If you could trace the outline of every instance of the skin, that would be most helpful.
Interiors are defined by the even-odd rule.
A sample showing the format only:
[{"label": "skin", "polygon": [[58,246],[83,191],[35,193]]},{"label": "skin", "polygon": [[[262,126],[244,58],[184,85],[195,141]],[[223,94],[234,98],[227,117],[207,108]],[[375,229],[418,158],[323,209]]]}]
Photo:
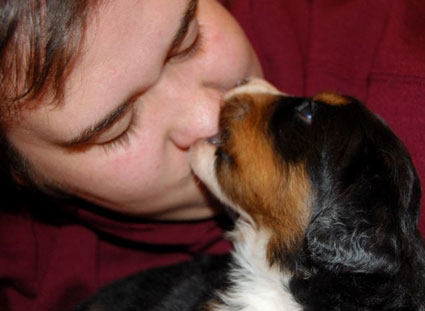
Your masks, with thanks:
[{"label": "skin", "polygon": [[[42,188],[52,186],[118,212],[157,219],[198,219],[212,216],[213,211],[204,192],[189,168],[189,148],[196,142],[216,134],[223,94],[244,78],[262,75],[260,65],[250,45],[237,23],[216,0],[199,0],[197,11],[181,43],[171,52],[169,48],[189,4],[190,0],[114,0],[102,6],[88,26],[81,54],[67,82],[64,103],[58,106],[42,105],[38,109],[24,111],[20,120],[7,133],[9,140],[30,164],[33,172],[32,178]],[[96,123],[125,102],[130,102],[120,117],[106,129],[86,142],[72,146],[65,144],[89,126]],[[129,134],[127,139],[118,144],[116,138],[123,134]],[[200,34],[201,40],[195,43]]]}]

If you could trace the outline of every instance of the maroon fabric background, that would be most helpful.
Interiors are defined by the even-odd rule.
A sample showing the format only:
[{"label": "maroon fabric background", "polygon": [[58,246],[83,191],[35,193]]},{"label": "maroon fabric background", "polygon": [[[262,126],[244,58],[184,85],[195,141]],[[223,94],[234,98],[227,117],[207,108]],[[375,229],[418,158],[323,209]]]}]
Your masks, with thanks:
[{"label": "maroon fabric background", "polygon": [[[425,130],[425,24],[422,14],[425,10],[425,2],[418,0],[356,0],[231,0],[228,6],[242,24],[260,56],[267,78],[284,91],[296,95],[310,95],[323,90],[334,91],[357,96],[387,120],[390,125],[406,144],[411,153],[422,179],[425,180],[424,140]],[[40,202],[37,215],[30,213],[0,214],[0,310],[23,310],[30,311],[69,310],[71,305],[90,294],[106,283],[139,270],[189,259],[195,254],[200,252],[219,253],[229,250],[229,244],[222,240],[222,231],[213,220],[190,223],[146,223],[112,218],[82,209],[75,210],[71,209],[59,214],[59,209]],[[421,228],[425,233],[425,219],[422,213]]]}]

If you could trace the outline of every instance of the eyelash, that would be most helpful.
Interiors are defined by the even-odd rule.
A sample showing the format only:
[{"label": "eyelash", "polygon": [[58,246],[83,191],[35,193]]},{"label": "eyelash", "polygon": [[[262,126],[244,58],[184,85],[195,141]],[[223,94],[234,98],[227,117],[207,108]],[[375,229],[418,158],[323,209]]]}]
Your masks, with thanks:
[{"label": "eyelash", "polygon": [[129,145],[131,136],[136,132],[138,117],[137,109],[133,107],[133,114],[131,118],[130,122],[127,128],[119,135],[113,139],[108,142],[99,145],[105,152],[109,152],[118,149],[122,147],[126,147]]}]

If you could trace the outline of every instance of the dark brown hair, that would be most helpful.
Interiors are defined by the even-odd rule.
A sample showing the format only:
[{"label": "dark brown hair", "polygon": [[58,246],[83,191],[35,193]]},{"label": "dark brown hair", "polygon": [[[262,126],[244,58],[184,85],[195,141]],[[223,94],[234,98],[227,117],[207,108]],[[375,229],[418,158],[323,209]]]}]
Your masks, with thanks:
[{"label": "dark brown hair", "polygon": [[59,101],[63,95],[63,88],[65,79],[71,68],[79,49],[84,32],[87,14],[99,1],[86,0],[4,0],[0,2],[1,21],[0,28],[0,105],[1,119],[5,120],[18,108],[24,106],[34,100],[47,95],[54,101]]},{"label": "dark brown hair", "polygon": [[5,133],[8,126],[22,109],[34,108],[41,103],[59,104],[62,100],[66,78],[72,69],[84,36],[84,32],[89,14],[102,0],[0,0],[0,14],[1,18],[0,27],[0,163],[2,174],[0,184],[3,184],[4,180],[10,180],[10,175],[25,171],[24,167],[16,163],[24,163],[18,154],[7,141]]}]

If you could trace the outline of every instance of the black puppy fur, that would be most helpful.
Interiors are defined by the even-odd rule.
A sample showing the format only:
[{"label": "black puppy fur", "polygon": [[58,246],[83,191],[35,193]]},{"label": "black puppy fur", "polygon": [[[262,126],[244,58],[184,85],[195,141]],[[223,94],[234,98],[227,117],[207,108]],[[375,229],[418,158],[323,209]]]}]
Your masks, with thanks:
[{"label": "black puppy fur", "polygon": [[170,311],[199,310],[205,301],[212,297],[213,290],[222,287],[225,283],[227,265],[229,261],[229,256],[209,256],[205,255],[192,261],[184,262],[176,265],[144,271],[113,283],[103,289],[86,301],[75,307],[75,311],[149,311],[153,310]]},{"label": "black puppy fur", "polygon": [[[306,158],[308,172],[313,190],[312,214],[301,250],[295,254],[294,275],[290,283],[291,292],[306,310],[425,310],[425,244],[417,228],[420,205],[420,183],[412,162],[405,147],[381,119],[370,113],[364,105],[349,97],[350,104],[336,106],[310,101],[311,122],[307,121],[304,127],[288,127],[290,109],[306,104],[304,99],[284,99],[285,105],[279,105],[273,116],[271,132],[276,134],[276,147],[286,160],[298,161],[300,157]],[[288,134],[288,128],[297,130]]]}]

